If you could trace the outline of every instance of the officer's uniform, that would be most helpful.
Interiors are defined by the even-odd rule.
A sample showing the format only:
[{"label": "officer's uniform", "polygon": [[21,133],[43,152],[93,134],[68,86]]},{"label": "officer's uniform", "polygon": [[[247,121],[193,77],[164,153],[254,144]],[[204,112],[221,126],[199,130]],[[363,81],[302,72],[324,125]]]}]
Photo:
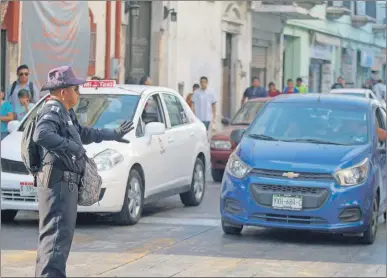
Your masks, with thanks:
[{"label": "officer's uniform", "polygon": [[[43,167],[37,178],[38,183],[39,217],[39,241],[35,277],[66,277],[66,264],[71,246],[76,223],[78,194],[78,186],[85,166],[84,151],[82,144],[98,143],[104,140],[117,140],[121,138],[116,131],[108,129],[94,129],[80,126],[73,110],[67,110],[59,100],[49,100],[38,113],[37,123],[33,139],[41,148],[41,157],[43,161]],[[61,88],[66,87],[66,78],[71,74],[75,78],[70,67],[61,67],[52,71],[66,72],[58,81],[64,83]],[[67,85],[78,85],[84,83],[80,79],[79,84],[67,83]],[[50,81],[58,87],[58,82],[52,82],[52,75]],[[71,79],[73,83],[75,79]]]}]

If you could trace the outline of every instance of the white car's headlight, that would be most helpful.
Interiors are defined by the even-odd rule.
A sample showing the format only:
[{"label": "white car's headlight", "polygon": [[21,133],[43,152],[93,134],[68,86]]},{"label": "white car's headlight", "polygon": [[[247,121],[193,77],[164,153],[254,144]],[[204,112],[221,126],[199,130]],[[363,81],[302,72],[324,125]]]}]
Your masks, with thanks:
[{"label": "white car's headlight", "polygon": [[230,150],[232,149],[232,145],[230,141],[220,140],[211,140],[211,144],[210,145],[212,149],[226,150]]},{"label": "white car's headlight", "polygon": [[368,175],[369,165],[368,157],[360,163],[349,168],[344,169],[337,171],[334,175],[338,182],[341,186],[351,186],[360,184],[364,182]]},{"label": "white car's headlight", "polygon": [[124,160],[123,156],[119,153],[117,151],[109,149],[106,149],[94,157],[94,160],[97,166],[98,171],[103,171],[108,170],[114,167],[120,163]]},{"label": "white car's headlight", "polygon": [[229,157],[229,158],[226,168],[227,172],[231,175],[237,178],[242,179],[246,177],[250,171],[252,169],[246,164],[234,153]]}]

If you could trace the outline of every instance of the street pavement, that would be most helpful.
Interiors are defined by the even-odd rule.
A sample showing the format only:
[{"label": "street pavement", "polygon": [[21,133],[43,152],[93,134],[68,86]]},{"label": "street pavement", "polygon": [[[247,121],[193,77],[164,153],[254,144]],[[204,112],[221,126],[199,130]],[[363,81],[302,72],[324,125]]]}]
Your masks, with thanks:
[{"label": "street pavement", "polygon": [[[307,277],[386,277],[386,224],[380,219],[377,241],[371,246],[360,245],[355,238],[347,238],[296,231],[269,230],[258,228],[245,228],[241,236],[225,236],[220,226],[219,213],[219,198],[220,184],[208,182],[204,202],[198,207],[184,208],[178,197],[169,198],[146,207],[143,218],[137,225],[129,227],[113,226],[106,218],[95,219],[89,215],[79,219],[67,269],[68,276],[79,277],[173,277],[242,277],[288,277],[292,276]],[[19,213],[15,222],[11,224],[1,224],[1,277],[30,277],[34,275],[34,266],[38,233],[37,224],[37,215],[33,213]]]}]

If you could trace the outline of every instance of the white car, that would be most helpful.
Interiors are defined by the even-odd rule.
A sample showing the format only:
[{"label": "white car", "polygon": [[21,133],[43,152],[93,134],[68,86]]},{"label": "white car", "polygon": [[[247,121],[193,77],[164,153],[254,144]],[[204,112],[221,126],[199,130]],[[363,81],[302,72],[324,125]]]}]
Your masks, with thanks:
[{"label": "white car", "polygon": [[338,94],[351,96],[367,98],[374,99],[378,100],[381,104],[385,106],[386,104],[384,100],[377,97],[372,90],[368,89],[360,88],[346,88],[342,89],[334,89],[330,90],[330,93],[334,94]]},{"label": "white car", "polygon": [[[115,221],[120,224],[129,225],[137,223],[140,219],[144,203],[179,194],[183,205],[196,206],[200,204],[204,195],[206,183],[205,174],[210,166],[210,148],[205,127],[195,116],[183,98],[173,90],[160,87],[151,87],[136,85],[117,85],[113,82],[101,81],[91,81],[80,87],[80,101],[74,109],[81,125],[97,128],[116,128],[123,120],[132,120],[136,128],[124,137],[130,140],[130,144],[109,141],[84,145],[88,156],[94,158],[103,181],[102,189],[99,202],[89,207],[78,206],[78,212],[104,213],[113,213]],[[28,173],[21,159],[20,148],[22,131],[46,100],[42,99],[28,114],[22,122],[13,121],[8,125],[12,132],[1,142],[1,221],[12,221],[19,211],[38,211],[36,188],[32,186],[33,178]],[[98,88],[94,87],[98,83]]]}]

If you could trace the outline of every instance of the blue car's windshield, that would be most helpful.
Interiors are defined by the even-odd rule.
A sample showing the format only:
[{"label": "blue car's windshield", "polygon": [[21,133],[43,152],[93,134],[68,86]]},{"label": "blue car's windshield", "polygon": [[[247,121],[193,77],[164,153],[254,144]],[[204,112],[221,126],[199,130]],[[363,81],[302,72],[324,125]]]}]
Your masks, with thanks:
[{"label": "blue car's windshield", "polygon": [[368,118],[367,111],[359,108],[349,108],[337,106],[330,107],[319,104],[314,105],[299,103],[276,103],[274,102],[267,105],[253,122],[248,130],[247,135],[254,138],[264,140],[277,140],[293,142],[305,142],[326,144],[349,145],[354,145],[365,144],[368,140]]},{"label": "blue car's windshield", "polygon": [[125,120],[132,120],[135,111],[139,100],[139,96],[131,95],[116,95],[113,94],[109,95],[81,95],[79,102],[74,109],[77,115],[80,124],[84,126],[96,128],[116,128]]}]

